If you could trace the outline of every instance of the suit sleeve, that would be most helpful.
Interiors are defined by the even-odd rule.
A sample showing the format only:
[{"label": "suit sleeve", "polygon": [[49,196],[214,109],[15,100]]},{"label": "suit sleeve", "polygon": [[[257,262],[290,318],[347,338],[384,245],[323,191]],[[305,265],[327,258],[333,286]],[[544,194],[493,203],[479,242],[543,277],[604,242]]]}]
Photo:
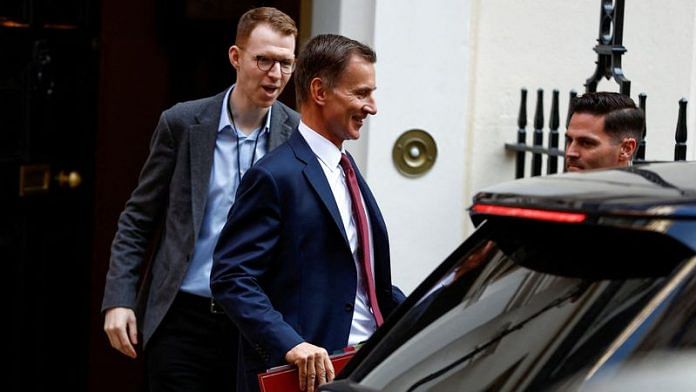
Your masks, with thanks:
[{"label": "suit sleeve", "polygon": [[406,296],[401,289],[394,285],[392,287],[392,298],[395,304],[398,305],[402,303],[406,298]]},{"label": "suit sleeve", "polygon": [[102,311],[114,307],[123,307],[134,308],[142,267],[148,248],[166,207],[169,184],[175,164],[176,152],[175,144],[165,112],[161,116],[157,127],[151,139],[149,155],[141,171],[137,187],[132,193],[118,221],[117,231],[111,247],[111,256],[102,305]]},{"label": "suit sleeve", "polygon": [[285,355],[289,350],[305,340],[289,325],[285,322],[281,313],[275,310],[269,298],[260,284],[264,275],[272,268],[274,249],[279,240],[282,228],[282,211],[279,191],[273,177],[262,168],[255,166],[246,173],[237,192],[237,198],[229,213],[227,222],[221,233],[215,250],[211,278],[211,290],[214,297],[238,326],[241,332],[263,359],[269,364],[283,363]]}]

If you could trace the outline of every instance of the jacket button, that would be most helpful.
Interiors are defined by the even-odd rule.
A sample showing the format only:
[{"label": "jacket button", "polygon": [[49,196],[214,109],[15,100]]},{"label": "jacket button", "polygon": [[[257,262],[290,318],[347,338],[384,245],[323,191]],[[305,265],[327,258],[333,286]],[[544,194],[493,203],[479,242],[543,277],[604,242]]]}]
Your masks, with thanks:
[{"label": "jacket button", "polygon": [[345,310],[348,312],[352,312],[354,307],[355,306],[351,303],[347,303],[346,305],[345,303]]}]

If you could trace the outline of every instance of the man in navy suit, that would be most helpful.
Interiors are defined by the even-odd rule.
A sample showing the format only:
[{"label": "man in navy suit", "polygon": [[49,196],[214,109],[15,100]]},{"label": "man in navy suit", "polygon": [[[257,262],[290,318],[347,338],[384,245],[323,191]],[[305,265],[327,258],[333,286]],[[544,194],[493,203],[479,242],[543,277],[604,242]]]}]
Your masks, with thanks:
[{"label": "man in navy suit", "polygon": [[328,354],[367,339],[403,298],[403,294],[391,284],[388,240],[385,224],[373,195],[343,147],[344,140],[358,139],[365,118],[378,112],[374,98],[376,54],[368,46],[342,36],[329,34],[316,36],[307,43],[298,58],[295,74],[296,91],[301,120],[297,130],[287,142],[271,152],[247,172],[237,192],[237,201],[231,210],[216,247],[211,277],[211,289],[215,299],[238,326],[242,336],[237,390],[258,390],[257,373],[271,367],[289,363],[299,366],[300,388],[313,392],[316,385],[333,380],[334,372]]}]

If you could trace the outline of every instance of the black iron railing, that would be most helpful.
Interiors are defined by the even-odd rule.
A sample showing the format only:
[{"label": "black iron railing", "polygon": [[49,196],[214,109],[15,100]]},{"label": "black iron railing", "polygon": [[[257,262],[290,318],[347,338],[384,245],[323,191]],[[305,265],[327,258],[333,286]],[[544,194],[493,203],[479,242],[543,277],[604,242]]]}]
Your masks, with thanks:
[{"label": "black iron railing", "polygon": [[[521,94],[517,133],[517,143],[505,143],[505,149],[516,153],[515,178],[525,177],[526,153],[532,153],[530,176],[538,176],[542,174],[542,161],[546,157],[546,174],[554,174],[558,172],[558,160],[564,156],[564,151],[559,148],[559,90],[553,90],[549,119],[549,130],[547,134],[548,147],[543,147],[544,135],[544,120],[543,89],[538,89],[535,109],[532,145],[526,143],[527,109],[527,90],[523,88]],[[613,79],[619,86],[620,93],[630,96],[631,81],[626,77],[621,66],[621,56],[628,50],[622,45],[623,31],[624,0],[601,0],[599,36],[597,40],[598,44],[593,49],[598,55],[594,74],[584,82],[585,92],[595,92],[599,81],[603,78],[609,80]],[[682,97],[679,101],[679,108],[675,136],[674,160],[686,160],[686,148],[687,132],[686,115],[687,99]],[[644,127],[633,164],[638,164],[658,162],[645,160],[647,136],[647,127]],[[578,93],[571,89],[566,122],[566,129],[572,113],[572,104]],[[647,117],[646,107],[647,95],[641,92],[638,97],[640,107]]]}]

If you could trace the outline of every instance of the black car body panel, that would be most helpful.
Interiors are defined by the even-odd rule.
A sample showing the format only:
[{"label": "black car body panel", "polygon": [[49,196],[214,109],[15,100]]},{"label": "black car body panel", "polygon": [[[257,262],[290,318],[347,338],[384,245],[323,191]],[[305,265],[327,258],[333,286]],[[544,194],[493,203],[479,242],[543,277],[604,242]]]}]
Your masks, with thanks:
[{"label": "black car body panel", "polygon": [[476,194],[471,219],[480,224],[476,231],[447,258],[409,297],[358,352],[336,381],[321,388],[326,391],[506,390],[577,389],[593,379],[606,376],[623,363],[657,350],[696,349],[696,296],[696,163],[669,163],[602,171],[532,178],[497,185]]},{"label": "black car body panel", "polygon": [[475,197],[475,203],[483,202],[504,205],[510,205],[541,208],[545,209],[582,211],[591,215],[629,215],[668,216],[673,219],[677,218],[696,219],[696,176],[696,162],[676,162],[629,167],[621,169],[593,171],[530,178],[520,181],[513,181],[490,187],[478,193]]}]

